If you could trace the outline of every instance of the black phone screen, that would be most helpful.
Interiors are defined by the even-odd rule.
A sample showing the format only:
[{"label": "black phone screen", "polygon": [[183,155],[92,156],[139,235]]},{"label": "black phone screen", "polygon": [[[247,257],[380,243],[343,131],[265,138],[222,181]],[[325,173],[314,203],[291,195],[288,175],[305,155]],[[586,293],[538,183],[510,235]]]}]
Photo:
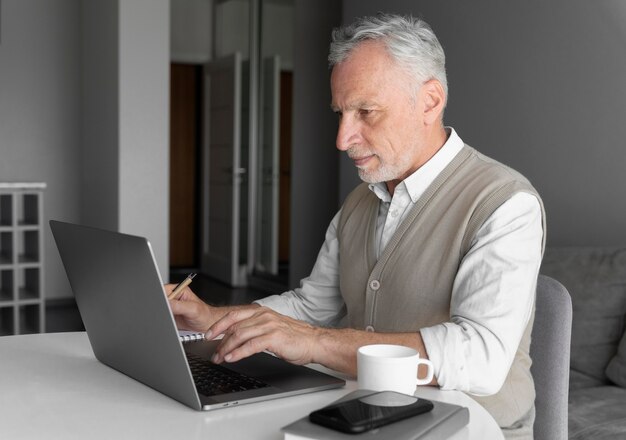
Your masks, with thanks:
[{"label": "black phone screen", "polygon": [[341,431],[351,433],[359,433],[432,410],[433,406],[432,402],[409,395],[388,391],[384,391],[327,406],[311,413],[309,418],[312,422]]}]

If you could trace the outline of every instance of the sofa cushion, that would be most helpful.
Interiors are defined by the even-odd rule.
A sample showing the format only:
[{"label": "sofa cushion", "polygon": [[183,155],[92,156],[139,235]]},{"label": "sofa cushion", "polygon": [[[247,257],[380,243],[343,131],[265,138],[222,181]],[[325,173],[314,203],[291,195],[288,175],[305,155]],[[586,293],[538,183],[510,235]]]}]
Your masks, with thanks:
[{"label": "sofa cushion", "polygon": [[613,357],[608,366],[606,372],[607,377],[615,383],[621,387],[626,388],[626,332],[622,337],[621,341],[619,345],[617,354]]},{"label": "sofa cushion", "polygon": [[601,386],[570,391],[569,402],[569,440],[576,440],[591,439],[595,440],[608,439],[621,439],[626,438],[626,401],[626,390],[615,386]]},{"label": "sofa cushion", "polygon": [[606,381],[601,380],[580,372],[575,370],[570,369],[569,386],[569,390],[575,390],[581,388],[585,388],[601,386],[606,385]]},{"label": "sofa cushion", "polygon": [[540,272],[561,282],[568,290],[572,298],[573,313],[571,359],[571,369],[607,384],[606,367],[617,351],[617,346],[624,331],[624,316],[626,312],[626,249],[598,247],[555,247],[546,249]]}]

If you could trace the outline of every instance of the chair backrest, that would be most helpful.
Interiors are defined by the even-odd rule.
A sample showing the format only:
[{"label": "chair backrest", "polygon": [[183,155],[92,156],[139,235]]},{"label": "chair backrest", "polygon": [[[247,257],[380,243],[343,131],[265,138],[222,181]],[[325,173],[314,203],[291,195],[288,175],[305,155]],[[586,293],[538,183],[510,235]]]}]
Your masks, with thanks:
[{"label": "chair backrest", "polygon": [[531,370],[536,388],[534,440],[568,440],[568,400],[571,332],[572,322],[572,305],[570,295],[564,286],[557,281],[545,275],[539,275],[537,285],[536,306],[535,317],[530,346],[530,354],[532,361]]}]

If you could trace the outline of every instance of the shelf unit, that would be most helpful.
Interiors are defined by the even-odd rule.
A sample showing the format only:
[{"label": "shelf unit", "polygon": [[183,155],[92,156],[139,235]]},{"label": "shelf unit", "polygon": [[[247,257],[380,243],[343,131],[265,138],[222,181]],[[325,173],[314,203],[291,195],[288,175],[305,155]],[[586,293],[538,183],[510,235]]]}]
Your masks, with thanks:
[{"label": "shelf unit", "polygon": [[44,332],[45,326],[44,266],[43,237],[43,194],[46,187],[45,183],[0,183],[0,336]]}]

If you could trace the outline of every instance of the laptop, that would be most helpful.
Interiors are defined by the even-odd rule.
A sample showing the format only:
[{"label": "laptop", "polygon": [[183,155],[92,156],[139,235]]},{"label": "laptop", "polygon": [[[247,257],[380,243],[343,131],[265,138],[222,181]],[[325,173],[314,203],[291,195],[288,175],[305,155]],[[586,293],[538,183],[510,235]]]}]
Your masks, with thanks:
[{"label": "laptop", "polygon": [[156,390],[196,410],[210,410],[345,386],[345,381],[307,367],[294,365],[267,353],[260,353],[235,363],[215,365],[209,361],[219,341],[181,342],[168,302],[149,241],[145,238],[51,220],[50,226],[80,312],[93,352],[99,361]]}]

